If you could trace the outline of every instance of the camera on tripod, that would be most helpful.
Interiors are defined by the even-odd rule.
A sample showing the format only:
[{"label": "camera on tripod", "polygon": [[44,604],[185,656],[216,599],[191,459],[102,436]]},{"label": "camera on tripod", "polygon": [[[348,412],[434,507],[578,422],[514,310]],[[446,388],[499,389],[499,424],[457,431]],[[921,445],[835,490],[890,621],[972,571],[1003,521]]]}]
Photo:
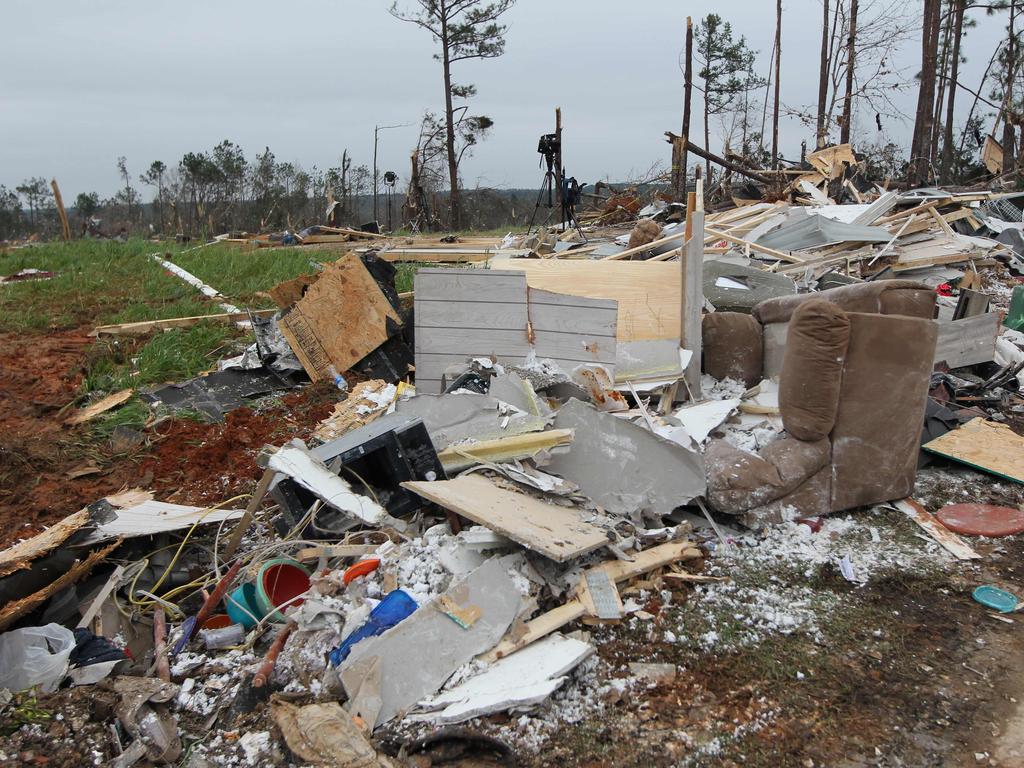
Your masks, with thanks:
[{"label": "camera on tripod", "polygon": [[545,134],[540,137],[538,144],[538,153],[544,156],[549,169],[553,167],[556,157],[560,151],[560,140],[557,134]]}]

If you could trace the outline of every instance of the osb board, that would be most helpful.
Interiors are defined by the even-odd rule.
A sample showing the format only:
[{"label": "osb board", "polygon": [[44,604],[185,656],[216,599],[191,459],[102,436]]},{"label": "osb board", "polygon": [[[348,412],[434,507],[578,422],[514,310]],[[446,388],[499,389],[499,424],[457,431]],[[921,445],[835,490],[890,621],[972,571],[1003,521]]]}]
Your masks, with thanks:
[{"label": "osb board", "polygon": [[1018,483],[1024,483],[1024,437],[1017,436],[1008,425],[976,418],[966,424],[939,437],[923,446],[928,451],[968,465],[972,467]]},{"label": "osb board", "polygon": [[339,372],[344,372],[387,340],[387,318],[399,323],[397,313],[356,254],[347,254],[327,266],[317,281],[310,286],[303,297],[279,321],[279,327],[312,380],[330,379],[328,368],[332,363]]},{"label": "osb board", "polygon": [[85,560],[79,560],[74,566],[52,583],[32,594],[15,602],[8,603],[0,613],[0,631],[4,630],[15,621],[35,609],[61,590],[83,578],[90,572],[95,565],[102,561],[123,542],[120,538],[106,547],[92,552]]},{"label": "osb board", "polygon": [[575,509],[549,504],[530,496],[501,488],[482,476],[470,474],[452,480],[428,482],[417,481],[401,483],[403,487],[437,504],[558,562],[564,562],[587,553],[607,544],[609,540],[604,530],[582,520]]},{"label": "osb board", "polygon": [[84,509],[65,518],[45,531],[18,543],[0,553],[0,577],[30,567],[32,561],[50,552],[62,544],[72,535],[89,522],[90,518],[89,511]]},{"label": "osb board", "polygon": [[679,262],[558,260],[554,259],[506,259],[498,257],[491,262],[493,268],[518,270],[526,273],[529,287],[575,296],[612,299],[618,302],[617,338],[620,342],[625,341],[680,338],[681,268]]}]

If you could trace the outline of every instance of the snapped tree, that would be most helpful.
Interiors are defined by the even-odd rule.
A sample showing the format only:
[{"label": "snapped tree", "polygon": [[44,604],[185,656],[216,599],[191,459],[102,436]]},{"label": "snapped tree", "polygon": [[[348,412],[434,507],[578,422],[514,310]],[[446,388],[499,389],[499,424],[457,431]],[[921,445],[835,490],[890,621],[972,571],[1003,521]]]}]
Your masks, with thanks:
[{"label": "snapped tree", "polygon": [[467,151],[480,140],[493,123],[489,117],[468,115],[468,105],[455,107],[455,99],[465,100],[476,94],[475,86],[456,84],[452,78],[452,65],[464,60],[497,58],[504,53],[507,25],[499,23],[500,17],[514,5],[515,0],[495,0],[486,3],[482,0],[416,0],[413,9],[402,10],[395,1],[389,12],[398,19],[414,24],[428,31],[441,49],[434,57],[442,63],[445,104],[445,150],[450,187],[449,200],[449,229],[460,229],[461,209],[459,166]]}]

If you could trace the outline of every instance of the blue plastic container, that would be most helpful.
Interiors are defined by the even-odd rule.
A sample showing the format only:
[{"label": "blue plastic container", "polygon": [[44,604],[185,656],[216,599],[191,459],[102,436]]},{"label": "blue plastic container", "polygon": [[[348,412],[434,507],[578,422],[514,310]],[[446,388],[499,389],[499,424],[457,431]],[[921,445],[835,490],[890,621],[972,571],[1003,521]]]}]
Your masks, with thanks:
[{"label": "blue plastic container", "polygon": [[348,636],[339,647],[331,651],[329,659],[332,666],[337,666],[347,658],[353,646],[361,640],[381,634],[399,623],[413,613],[418,607],[414,599],[402,590],[394,590],[386,595],[381,601],[371,612],[366,622]]},{"label": "blue plastic container", "polygon": [[257,591],[254,583],[245,583],[234,590],[225,598],[226,611],[232,622],[240,624],[247,630],[254,627],[263,614],[257,603]]}]

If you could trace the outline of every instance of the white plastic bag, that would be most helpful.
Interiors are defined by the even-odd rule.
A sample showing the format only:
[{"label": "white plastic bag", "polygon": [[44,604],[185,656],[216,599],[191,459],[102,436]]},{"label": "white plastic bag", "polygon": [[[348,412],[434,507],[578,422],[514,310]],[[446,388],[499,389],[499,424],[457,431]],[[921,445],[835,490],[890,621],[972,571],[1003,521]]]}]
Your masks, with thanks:
[{"label": "white plastic bag", "polygon": [[0,635],[0,689],[5,688],[15,692],[22,691],[37,686],[44,692],[54,692],[67,672],[69,657],[76,644],[74,632],[58,624],[52,623],[41,627],[31,627],[10,631]]}]

